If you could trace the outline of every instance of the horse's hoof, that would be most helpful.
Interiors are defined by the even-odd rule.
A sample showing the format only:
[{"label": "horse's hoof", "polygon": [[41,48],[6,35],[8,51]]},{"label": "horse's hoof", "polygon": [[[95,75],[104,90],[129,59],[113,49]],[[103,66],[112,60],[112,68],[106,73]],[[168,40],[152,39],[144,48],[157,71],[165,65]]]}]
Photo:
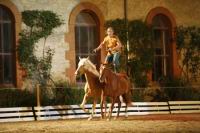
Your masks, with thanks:
[{"label": "horse's hoof", "polygon": [[82,104],[78,105],[82,108],[83,108],[83,105]]},{"label": "horse's hoof", "polygon": [[114,120],[117,120],[118,117],[114,117]]},{"label": "horse's hoof", "polygon": [[109,113],[105,113],[105,117],[108,117],[109,115]]},{"label": "horse's hoof", "polygon": [[86,113],[90,113],[88,109],[85,110]]},{"label": "horse's hoof", "polygon": [[93,117],[89,117],[88,120],[88,121],[92,120]]},{"label": "horse's hoof", "polygon": [[110,121],[110,118],[108,118],[107,121]]}]

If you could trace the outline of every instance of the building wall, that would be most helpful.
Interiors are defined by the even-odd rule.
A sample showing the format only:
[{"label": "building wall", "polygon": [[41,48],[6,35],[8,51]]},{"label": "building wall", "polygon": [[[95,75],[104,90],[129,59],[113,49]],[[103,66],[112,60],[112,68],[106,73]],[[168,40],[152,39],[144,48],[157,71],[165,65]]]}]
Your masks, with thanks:
[{"label": "building wall", "polygon": [[174,16],[176,20],[177,25],[183,25],[187,26],[191,25],[195,25],[199,26],[200,25],[200,21],[197,20],[200,18],[200,1],[198,0],[128,0],[128,18],[131,19],[140,19],[145,20],[146,17],[148,13],[152,8],[159,7],[163,7],[168,9]]},{"label": "building wall", "polygon": [[[67,80],[71,79],[73,75],[68,75],[67,71],[71,71],[72,74],[75,69],[69,69],[74,65],[72,59],[67,57],[71,50],[73,50],[69,47],[76,44],[70,44],[70,40],[65,38],[71,38],[68,35],[69,29],[69,25],[70,15],[74,8],[84,2],[90,3],[97,7],[104,17],[104,21],[112,19],[120,18],[124,18],[124,0],[0,0],[1,3],[6,3],[6,1],[9,1],[15,5],[17,9],[21,12],[25,10],[51,10],[59,15],[64,22],[64,24],[58,28],[55,29],[53,34],[47,39],[47,45],[55,49],[55,54],[53,58],[52,73],[54,80]],[[127,12],[129,20],[136,19],[140,19],[145,20],[150,10],[156,7],[163,7],[169,10],[173,15],[175,19],[177,25],[195,25],[200,26],[200,20],[199,22],[200,14],[200,1],[198,0],[140,0],[127,0]],[[44,39],[38,42],[38,46],[43,43]],[[40,55],[41,53],[40,46],[37,54]],[[101,34],[104,35],[104,30],[102,29]],[[23,23],[21,23],[22,29],[24,28]]]}]

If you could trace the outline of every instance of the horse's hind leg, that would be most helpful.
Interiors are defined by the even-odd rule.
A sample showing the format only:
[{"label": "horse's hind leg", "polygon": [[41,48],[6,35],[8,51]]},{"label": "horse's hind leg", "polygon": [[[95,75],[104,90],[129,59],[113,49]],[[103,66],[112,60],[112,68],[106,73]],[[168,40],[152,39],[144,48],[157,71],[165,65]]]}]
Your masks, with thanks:
[{"label": "horse's hind leg", "polygon": [[123,96],[122,94],[123,100],[124,100],[126,105],[125,108],[125,116],[127,119],[128,115],[128,106],[132,105],[132,104],[129,100],[127,96],[128,96],[128,94],[124,94]]},{"label": "horse's hind leg", "polygon": [[109,121],[111,119],[112,115],[112,113],[114,105],[116,98],[112,98],[111,102],[112,100],[109,112],[109,118],[107,120]]},{"label": "horse's hind leg", "polygon": [[128,107],[126,102],[125,112],[125,116],[127,119],[128,115]]},{"label": "horse's hind leg", "polygon": [[[102,91],[101,97],[101,101],[100,105],[101,109],[101,119],[105,118],[104,117],[104,114],[103,109],[105,105],[105,109],[106,108],[105,101],[104,91],[103,93]],[[104,110],[106,111],[106,109]]]}]

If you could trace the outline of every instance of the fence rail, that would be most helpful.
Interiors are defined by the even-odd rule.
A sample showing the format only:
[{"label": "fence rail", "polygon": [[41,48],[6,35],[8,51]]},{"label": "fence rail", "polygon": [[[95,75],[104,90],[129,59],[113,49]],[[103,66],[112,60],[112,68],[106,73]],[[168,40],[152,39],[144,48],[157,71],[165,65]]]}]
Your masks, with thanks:
[{"label": "fence rail", "polygon": [[[4,108],[0,108],[0,122],[4,122],[25,121],[46,120],[61,119],[71,119],[75,118],[78,119],[83,118],[87,118],[89,117],[89,113],[85,113],[78,105],[59,105],[57,106],[51,106],[31,107],[22,107]],[[128,115],[140,115],[161,114],[168,114],[189,113],[200,113],[200,101],[171,101],[167,102],[132,102],[133,106],[132,107],[128,107]],[[98,103],[96,107],[96,112],[95,116],[100,118],[100,106]],[[120,111],[120,116],[125,115],[125,104],[122,104],[122,107]],[[115,107],[113,111],[113,116],[115,116],[117,112],[117,104],[115,104]],[[92,105],[87,103],[86,108],[91,110],[92,106]]]}]

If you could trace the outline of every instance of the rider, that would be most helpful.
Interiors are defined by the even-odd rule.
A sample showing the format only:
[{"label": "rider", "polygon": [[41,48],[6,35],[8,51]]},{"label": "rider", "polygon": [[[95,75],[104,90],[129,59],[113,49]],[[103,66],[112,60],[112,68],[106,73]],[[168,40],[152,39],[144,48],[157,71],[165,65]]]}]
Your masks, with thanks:
[{"label": "rider", "polygon": [[119,64],[120,66],[119,61],[119,59],[121,51],[122,45],[119,39],[115,34],[114,36],[114,31],[112,27],[108,27],[107,30],[107,35],[97,48],[94,49],[94,52],[96,52],[102,48],[104,44],[106,47],[107,54],[104,62],[104,64],[106,64],[113,63],[114,67],[114,71],[117,72],[118,70]]}]

